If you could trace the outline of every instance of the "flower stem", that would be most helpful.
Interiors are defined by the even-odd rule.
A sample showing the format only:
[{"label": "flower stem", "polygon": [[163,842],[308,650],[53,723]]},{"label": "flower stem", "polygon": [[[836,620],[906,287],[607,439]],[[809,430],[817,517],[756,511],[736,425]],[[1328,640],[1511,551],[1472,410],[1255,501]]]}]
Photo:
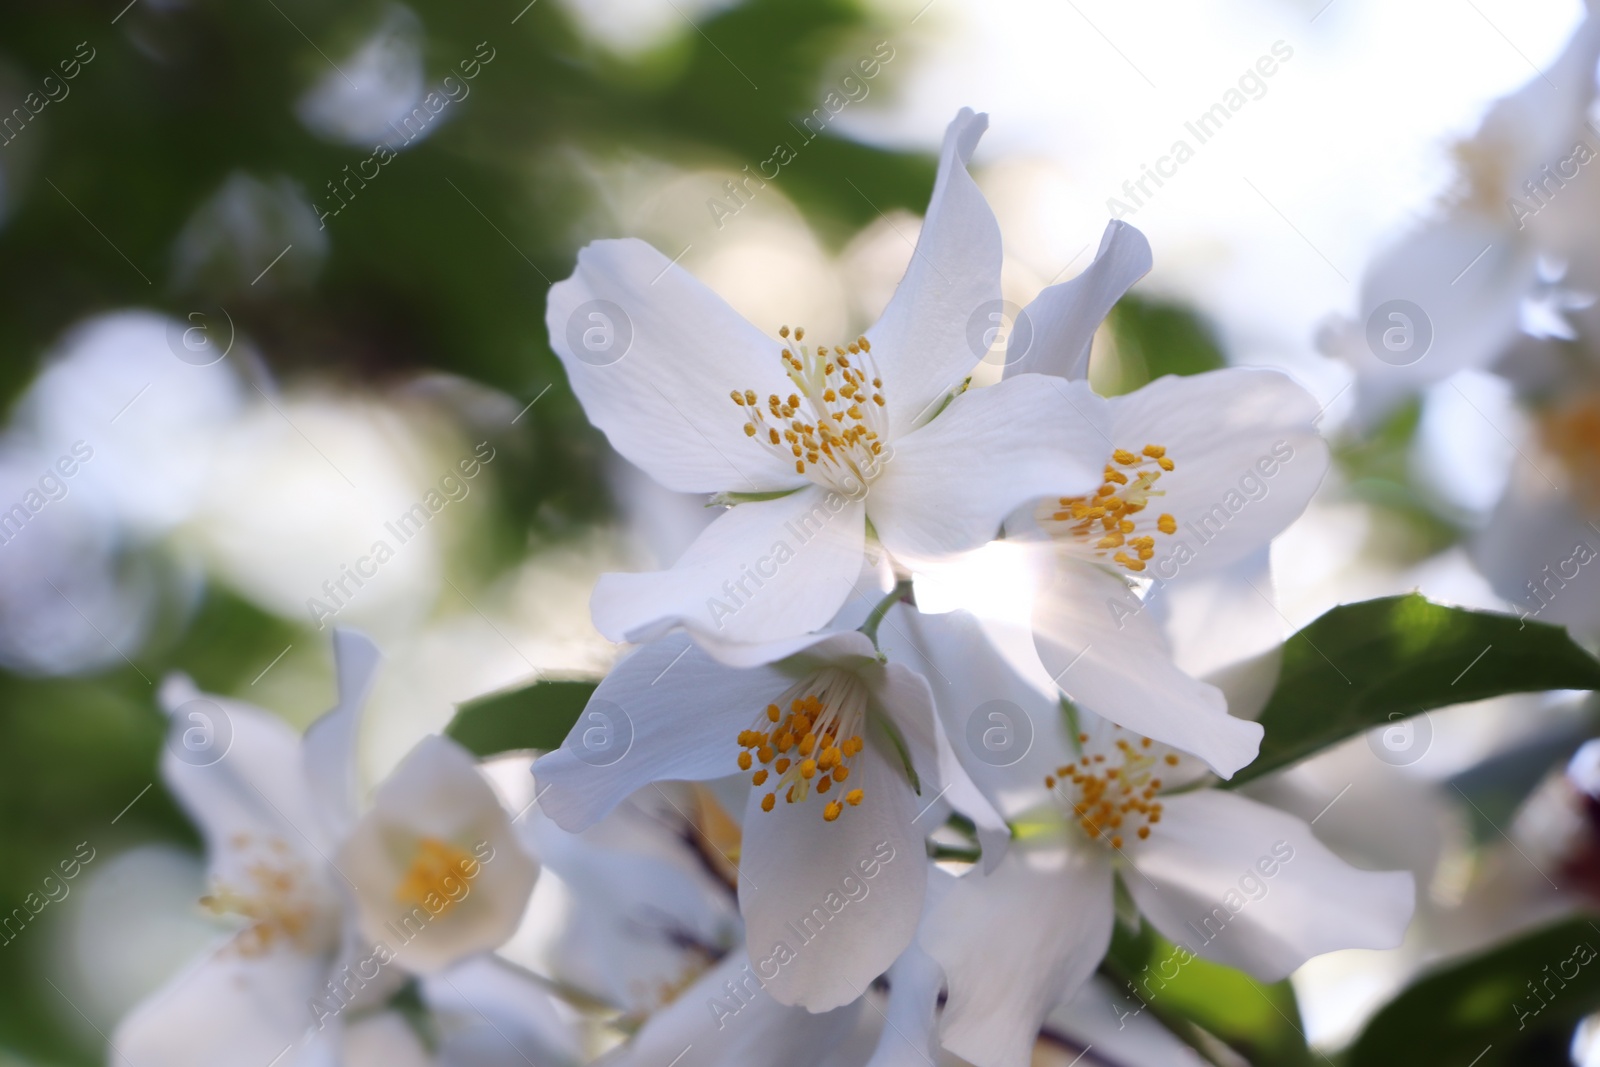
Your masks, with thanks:
[{"label": "flower stem", "polygon": [[878,629],[886,615],[895,603],[903,601],[914,606],[912,595],[912,583],[908,578],[898,582],[892,591],[877,604],[859,629],[864,634],[873,642],[874,648],[878,647]]}]

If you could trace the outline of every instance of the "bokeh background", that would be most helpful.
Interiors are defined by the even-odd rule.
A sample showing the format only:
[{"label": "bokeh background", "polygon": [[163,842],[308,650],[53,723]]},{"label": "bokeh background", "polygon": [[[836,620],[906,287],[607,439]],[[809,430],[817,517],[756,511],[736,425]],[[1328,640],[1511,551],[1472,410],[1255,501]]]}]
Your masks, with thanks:
[{"label": "bokeh background", "polygon": [[[1574,0],[1227,0],[1125,4],[1102,0],[417,0],[367,3],[302,0],[61,0],[0,11],[0,212],[0,908],[17,908],[64,859],[92,855],[59,900],[0,934],[0,1064],[100,1064],[115,1019],[205,943],[197,840],[156,775],[164,723],[153,696],[169,671],[307,723],[332,703],[328,621],[365,628],[388,652],[363,756],[374,779],[464,700],[532,677],[595,674],[615,653],[588,625],[587,594],[598,572],[671,560],[707,518],[702,502],[669,498],[612,456],[574,401],[545,336],[544,295],[588,239],[631,234],[653,242],[765,328],[799,322],[830,334],[870,323],[909,259],[943,126],[961,105],[992,116],[975,168],[1007,237],[1006,296],[1019,302],[1087,265],[1115,198],[1263,55],[1290,55],[1215,138],[1127,218],[1150,236],[1157,264],[1097,339],[1094,381],[1106,393],[1231,362],[1284,367],[1327,404],[1325,426],[1339,443],[1340,469],[1274,553],[1284,634],[1340,601],[1420,587],[1437,600],[1505,609],[1463,547],[1503,495],[1522,431],[1505,388],[1472,374],[1357,433],[1349,367],[1317,352],[1318,325],[1355,310],[1363,266],[1444,199],[1458,180],[1455,150],[1494,99],[1540,75],[1583,15]],[[1366,854],[1417,870],[1438,908],[1449,910],[1535,785],[1592,727],[1588,709],[1555,695],[1433,715],[1427,755],[1402,768],[1369,759],[1361,742],[1298,772],[1309,782],[1366,781],[1318,830],[1350,836],[1379,811],[1390,833]],[[1428,960],[1518,923],[1500,913],[1480,928],[1452,920],[1393,953],[1334,954],[1296,975],[1294,993],[1311,1044],[1334,1049]],[[430,521],[402,544],[386,526],[421,502]],[[345,575],[382,539],[395,551],[359,584]],[[764,185],[746,179],[783,144],[794,156]]]}]

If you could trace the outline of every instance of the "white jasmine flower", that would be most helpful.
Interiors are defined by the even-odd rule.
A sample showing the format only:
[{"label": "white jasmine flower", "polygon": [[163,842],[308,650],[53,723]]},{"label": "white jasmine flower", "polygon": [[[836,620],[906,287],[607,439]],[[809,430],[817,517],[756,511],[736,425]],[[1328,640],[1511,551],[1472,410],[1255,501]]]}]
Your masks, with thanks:
[{"label": "white jasmine flower", "polygon": [[[1076,739],[1065,736],[1060,711],[1019,678],[983,640],[963,644],[963,672],[938,693],[940,713],[952,729],[976,700],[1011,700],[1036,726],[1033,744],[1026,757],[1007,769],[970,765],[987,792],[1007,795],[1004,810],[1012,812],[1016,838],[992,873],[972,872],[934,894],[918,941],[943,969],[949,990],[939,1029],[943,1047],[981,1067],[1027,1063],[1042,1020],[1088,981],[1107,949],[1114,919],[1114,880],[1119,880],[1144,917],[1188,956],[1199,955],[1246,971],[1264,981],[1277,981],[1312,956],[1344,947],[1386,948],[1398,945],[1415,905],[1410,873],[1358,871],[1317,841],[1307,823],[1234,793],[1205,788],[1206,770],[1193,758],[1084,712]],[[925,617],[925,629],[948,628],[955,637],[970,633],[955,615]]]},{"label": "white jasmine flower", "polygon": [[1145,608],[1158,600],[1165,585],[1217,573],[1261,551],[1302,512],[1328,469],[1328,449],[1313,423],[1320,412],[1312,395],[1277,370],[1231,368],[1188,377],[1166,376],[1126,396],[1108,398],[1113,444],[1103,469],[1103,483],[1094,493],[1045,501],[1033,517],[1056,546],[1053,578],[1038,592],[1032,615],[1037,651],[1048,675],[1076,705],[1198,757],[1227,777],[1255,758],[1262,730],[1257,724],[1229,716],[1222,690],[1189,676],[1175,664],[1159,618]]},{"label": "white jasmine flower", "polygon": [[546,316],[551,340],[588,415],[618,451],[672,491],[721,494],[724,502],[742,502],[712,524],[669,571],[603,577],[592,601],[596,626],[612,640],[644,641],[681,624],[728,663],[764,662],[795,650],[831,620],[855,588],[871,534],[888,555],[908,566],[975,548],[993,537],[1009,510],[1046,494],[1093,490],[1101,450],[1097,423],[1073,416],[1073,403],[1088,411],[1087,386],[1023,374],[990,388],[962,391],[983,350],[970,342],[970,328],[999,297],[1000,236],[993,215],[965,168],[987,119],[964,109],[948,129],[928,213],[910,267],[881,318],[864,336],[813,343],[801,329],[782,329],[776,342],[663,255],[638,240],[600,241],[582,250],[574,276],[552,287]]},{"label": "white jasmine flower", "polygon": [[748,774],[750,783],[739,862],[739,898],[752,958],[776,1001],[822,1011],[850,1003],[899,956],[912,936],[927,880],[924,839],[939,817],[927,814],[942,797],[976,822],[989,864],[997,861],[1008,832],[959,766],[938,725],[926,680],[899,664],[881,662],[868,636],[847,632],[814,636],[810,647],[773,665],[744,669],[726,667],[679,633],[635,650],[605,679],[561,748],[535,762],[544,811],[561,827],[575,833],[593,824],[635,790],[661,780],[706,780]]}]

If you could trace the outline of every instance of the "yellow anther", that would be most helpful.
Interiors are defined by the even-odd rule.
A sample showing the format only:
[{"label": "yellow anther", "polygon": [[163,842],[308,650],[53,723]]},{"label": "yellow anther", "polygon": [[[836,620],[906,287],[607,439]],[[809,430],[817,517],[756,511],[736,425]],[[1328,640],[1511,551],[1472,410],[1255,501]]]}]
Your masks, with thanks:
[{"label": "yellow anther", "polygon": [[800,774],[802,778],[809,780],[815,775],[817,767],[816,760],[807,758],[800,763]]},{"label": "yellow anther", "polygon": [[761,800],[761,809],[766,812],[771,812],[774,808],[776,800],[776,793],[769,793]]},{"label": "yellow anther", "polygon": [[824,820],[830,823],[838,819],[843,810],[843,806],[838,800],[828,802],[824,810]]},{"label": "yellow anther", "polygon": [[841,764],[833,768],[832,772],[832,776],[835,781],[842,782],[846,780],[850,773],[850,767]]},{"label": "yellow anther", "polygon": [[855,789],[846,794],[845,798],[846,802],[852,806],[858,806],[864,798],[864,792],[860,789]]},{"label": "yellow anther", "polygon": [[1112,454],[1115,461],[1124,465],[1135,465],[1138,461],[1138,457],[1133,453],[1123,449],[1115,449]]},{"label": "yellow anther", "polygon": [[819,794],[828,792],[832,784],[832,778],[825,776],[817,781],[816,789]]},{"label": "yellow anther", "polygon": [[1159,459],[1166,455],[1166,448],[1162,446],[1152,444],[1148,444],[1142,449],[1142,454],[1150,458]]},{"label": "yellow anther", "polygon": [[741,770],[749,770],[752,765],[752,758],[749,751],[744,751],[739,754],[738,759],[738,764]]},{"label": "yellow anther", "polygon": [[752,777],[752,784],[755,786],[760,786],[764,784],[768,778],[769,772],[765,767],[756,771]]}]

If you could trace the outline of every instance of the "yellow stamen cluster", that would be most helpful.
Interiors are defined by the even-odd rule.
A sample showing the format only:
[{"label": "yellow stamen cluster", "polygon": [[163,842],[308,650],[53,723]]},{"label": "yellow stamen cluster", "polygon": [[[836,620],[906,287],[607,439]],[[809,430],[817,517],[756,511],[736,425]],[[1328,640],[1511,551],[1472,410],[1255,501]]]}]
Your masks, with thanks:
[{"label": "yellow stamen cluster", "polygon": [[1600,390],[1580,395],[1544,413],[1539,423],[1542,441],[1547,448],[1559,456],[1570,475],[1581,503],[1590,511],[1600,510]]},{"label": "yellow stamen cluster", "polygon": [[[1045,776],[1045,785],[1069,806],[1073,820],[1090,840],[1103,841],[1114,849],[1122,849],[1126,835],[1133,834],[1142,840],[1149,837],[1151,826],[1160,823],[1163,807],[1157,798],[1163,786],[1162,780],[1153,773],[1163,765],[1176,767],[1180,758],[1175,754],[1153,752],[1150,738],[1116,736],[1110,752],[1084,752],[1077,762],[1058,766],[1054,775]],[[1088,736],[1082,734],[1080,744],[1090,741]],[[1125,732],[1115,728],[1116,735]]]},{"label": "yellow stamen cluster", "polygon": [[846,806],[860,806],[865,794],[861,788],[842,789],[852,772],[855,758],[865,746],[859,731],[866,701],[859,682],[843,672],[831,669],[821,673],[802,689],[787,696],[787,713],[776,703],[769,704],[753,729],[741,731],[737,741],[744,750],[737,759],[740,769],[748,772],[757,762],[761,765],[751,773],[752,786],[764,787],[773,773],[779,777],[773,787],[761,800],[762,811],[773,811],[779,794],[790,804],[805,801],[811,792],[827,794],[837,785],[842,793],[824,804],[823,817],[828,823],[837,820]]},{"label": "yellow stamen cluster", "polygon": [[478,871],[478,865],[467,852],[444,840],[425,836],[418,843],[410,866],[394,893],[395,899],[401,903],[423,905],[431,896],[443,902],[442,910],[434,912],[435,916],[446,913],[464,896],[463,887]]},{"label": "yellow stamen cluster", "polygon": [[864,336],[846,346],[803,346],[804,328],[780,328],[785,345],[778,353],[787,375],[798,391],[785,397],[770,393],[763,405],[754,390],[732,390],[729,397],[745,414],[744,433],[774,453],[793,460],[796,472],[855,496],[878,471],[884,446],[880,433],[884,423],[882,381],[871,373],[870,344]]},{"label": "yellow stamen cluster", "polygon": [[249,834],[237,834],[229,841],[233,849],[257,854],[241,866],[248,885],[239,886],[217,881],[210,892],[199,898],[200,906],[215,915],[232,915],[246,919],[246,925],[235,934],[227,949],[247,958],[265,955],[282,941],[290,941],[305,949],[313,938],[319,908],[309,871],[280,838],[270,838],[258,846]]},{"label": "yellow stamen cluster", "polygon": [[1177,531],[1176,518],[1170,514],[1160,514],[1153,523],[1135,517],[1146,510],[1152,497],[1165,495],[1164,491],[1153,488],[1163,474],[1176,468],[1163,446],[1147,443],[1139,454],[1116,448],[1105,467],[1102,486],[1091,496],[1059,498],[1054,507],[1047,506],[1041,517],[1047,528],[1053,528],[1090,546],[1097,557],[1108,557],[1116,564],[1132,572],[1142,572],[1154,555],[1156,542],[1152,531],[1170,536]]}]

